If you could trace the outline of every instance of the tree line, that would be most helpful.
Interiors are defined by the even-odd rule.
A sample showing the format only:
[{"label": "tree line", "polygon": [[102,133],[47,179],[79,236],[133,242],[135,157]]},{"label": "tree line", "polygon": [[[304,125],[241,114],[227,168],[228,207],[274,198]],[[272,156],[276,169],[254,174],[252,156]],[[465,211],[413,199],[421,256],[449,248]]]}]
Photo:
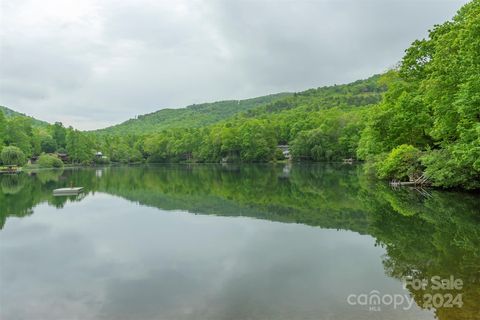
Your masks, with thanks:
[{"label": "tree line", "polygon": [[[425,175],[434,186],[480,189],[480,28],[480,0],[475,0],[462,7],[453,19],[433,28],[426,39],[415,41],[407,50],[399,66],[382,75],[348,84],[312,89],[276,99],[268,99],[262,104],[251,103],[227,118],[201,126],[173,127],[163,124],[158,131],[142,131],[143,117],[128,127],[127,133],[122,133],[122,125],[116,126],[114,131],[83,132],[58,124],[33,128],[26,118],[18,117],[5,119],[0,111],[0,145],[16,146],[27,156],[49,153],[66,153],[72,163],[117,162],[127,163],[142,162],[264,162],[281,160],[284,156],[278,145],[288,145],[293,161],[339,161],[350,158],[367,161],[366,170],[376,177],[384,179],[413,180]],[[94,157],[96,151],[102,152],[107,158]],[[148,117],[148,128],[152,127],[152,118]]]}]

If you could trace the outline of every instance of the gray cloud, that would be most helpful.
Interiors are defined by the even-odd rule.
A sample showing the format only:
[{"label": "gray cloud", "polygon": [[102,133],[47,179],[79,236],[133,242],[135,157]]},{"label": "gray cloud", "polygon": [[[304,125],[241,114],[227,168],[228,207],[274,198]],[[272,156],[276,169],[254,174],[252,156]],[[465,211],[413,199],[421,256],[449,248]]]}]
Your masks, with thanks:
[{"label": "gray cloud", "polygon": [[98,128],[165,107],[180,107],[188,104],[214,100],[244,98],[282,91],[296,91],[328,84],[348,82],[387,70],[399,61],[405,48],[415,39],[425,37],[427,29],[452,17],[465,0],[438,1],[361,0],[319,1],[250,1],[199,0],[163,1],[143,0],[139,1],[3,0],[0,5],[0,103],[45,120],[58,121],[84,129]]}]

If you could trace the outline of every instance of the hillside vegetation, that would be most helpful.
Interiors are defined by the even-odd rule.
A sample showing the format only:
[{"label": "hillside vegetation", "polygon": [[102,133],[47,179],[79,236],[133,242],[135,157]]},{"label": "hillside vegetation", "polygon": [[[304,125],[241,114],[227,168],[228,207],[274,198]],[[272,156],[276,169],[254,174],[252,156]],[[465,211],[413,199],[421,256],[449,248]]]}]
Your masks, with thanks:
[{"label": "hillside vegetation", "polygon": [[127,134],[150,133],[172,128],[188,128],[205,126],[228,118],[240,112],[250,110],[257,107],[291,95],[290,93],[279,93],[250,99],[221,101],[217,102],[191,105],[184,108],[174,109],[164,109],[148,114],[138,116],[136,119],[132,119],[117,125],[95,131],[99,134]]},{"label": "hillside vegetation", "polygon": [[36,119],[19,112],[13,110],[4,106],[0,106],[0,113],[3,113],[5,116],[7,118],[22,117],[30,119],[32,126],[37,127],[41,127],[48,126],[48,123],[44,121]]},{"label": "hillside vegetation", "polygon": [[480,189],[480,0],[474,0],[461,8],[453,19],[433,28],[427,39],[417,40],[408,48],[398,67],[382,75],[344,85],[329,86],[292,94],[281,94],[240,101],[227,101],[191,106],[183,109],[163,110],[131,120],[119,125],[94,132],[82,132],[57,124],[32,131],[32,127],[24,117],[16,117],[2,120],[0,112],[0,144],[19,146],[28,156],[49,150],[68,152],[71,161],[77,163],[90,163],[99,159],[93,156],[96,151],[102,151],[110,161],[127,163],[136,162],[268,162],[282,159],[283,155],[277,144],[288,144],[294,161],[340,161],[346,158],[354,158],[367,161],[366,168],[372,175],[382,179],[411,180],[427,178],[435,187]]},{"label": "hillside vegetation", "polygon": [[429,33],[429,38],[416,41],[407,49],[399,68],[388,73],[383,79],[389,88],[382,102],[370,110],[366,128],[363,132],[357,153],[361,158],[370,160],[377,175],[383,178],[411,179],[423,173],[436,186],[449,187],[480,188],[480,0],[474,0],[461,8],[453,20],[434,27]]}]

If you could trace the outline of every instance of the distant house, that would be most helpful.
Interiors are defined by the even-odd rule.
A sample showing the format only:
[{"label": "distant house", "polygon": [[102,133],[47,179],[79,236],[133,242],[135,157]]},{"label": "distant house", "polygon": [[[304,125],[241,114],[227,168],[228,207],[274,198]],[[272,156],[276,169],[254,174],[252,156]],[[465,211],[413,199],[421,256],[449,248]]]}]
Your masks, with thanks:
[{"label": "distant house", "polygon": [[108,157],[103,155],[103,153],[101,152],[96,152],[95,154],[95,158],[97,159],[101,159],[105,160],[109,158]]},{"label": "distant house", "polygon": [[32,156],[31,158],[30,156],[29,163],[31,164],[35,164],[37,161],[38,160],[38,156]]},{"label": "distant house", "polygon": [[69,159],[68,154],[64,153],[59,153],[57,154],[58,158],[59,158],[64,162],[68,162]]}]

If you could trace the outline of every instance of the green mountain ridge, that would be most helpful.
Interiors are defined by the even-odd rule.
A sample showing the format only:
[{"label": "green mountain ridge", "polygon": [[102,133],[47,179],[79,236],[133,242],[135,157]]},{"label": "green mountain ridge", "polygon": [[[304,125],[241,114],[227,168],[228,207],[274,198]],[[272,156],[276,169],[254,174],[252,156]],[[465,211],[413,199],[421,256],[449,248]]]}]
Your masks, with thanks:
[{"label": "green mountain ridge", "polygon": [[158,132],[168,129],[197,128],[214,124],[241,115],[252,117],[281,112],[299,107],[304,108],[306,112],[310,112],[335,107],[360,106],[378,103],[381,98],[381,94],[387,89],[377,83],[381,75],[375,75],[368,78],[345,84],[325,86],[316,88],[311,88],[304,91],[292,93],[281,93],[240,100],[229,100],[198,104],[176,109],[162,109],[149,114],[145,114],[110,127],[93,131],[99,134],[123,135],[128,134],[146,134]]},{"label": "green mountain ridge", "polygon": [[105,128],[92,131],[99,134],[120,134],[147,133],[158,132],[166,129],[177,128],[195,128],[210,125],[235,115],[281,99],[293,95],[292,93],[279,93],[241,100],[229,100],[190,105],[186,107],[175,109],[169,108],[161,109],[157,111],[139,116],[134,119],[130,119],[122,123]]},{"label": "green mountain ridge", "polygon": [[41,120],[35,118],[11,109],[7,107],[3,106],[0,105],[0,111],[3,112],[6,117],[6,118],[21,117],[25,117],[31,119],[33,127],[43,127],[49,125],[49,123],[45,121]]},{"label": "green mountain ridge", "polygon": [[[381,98],[380,94],[386,90],[377,84],[380,75],[375,75],[363,80],[358,80],[351,83],[313,88],[294,93],[284,92],[240,100],[227,100],[195,104],[180,108],[166,108],[138,116],[134,118],[112,126],[87,132],[103,135],[150,134],[169,129],[196,128],[204,127],[224,121],[239,115],[254,117],[275,113],[280,113],[300,107],[306,112],[335,107],[360,106],[378,103]],[[9,118],[18,116],[30,118],[34,127],[42,127],[50,124],[4,106],[0,106],[0,110]]]}]

